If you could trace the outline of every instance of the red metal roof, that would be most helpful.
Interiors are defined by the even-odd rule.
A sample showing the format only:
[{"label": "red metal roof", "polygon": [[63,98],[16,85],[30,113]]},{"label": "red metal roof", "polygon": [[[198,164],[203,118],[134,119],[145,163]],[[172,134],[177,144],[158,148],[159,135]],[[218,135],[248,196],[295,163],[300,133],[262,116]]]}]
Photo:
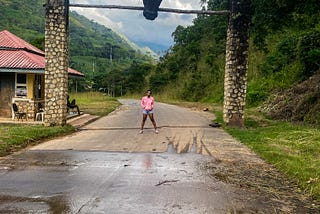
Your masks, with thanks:
[{"label": "red metal roof", "polygon": [[70,75],[82,76],[86,76],[84,74],[76,70],[69,67],[68,70],[69,75],[72,74]]},{"label": "red metal roof", "polygon": [[44,69],[45,67],[45,63],[44,56],[42,56],[35,54],[22,50],[8,50],[0,49],[0,67],[5,68],[9,68],[30,69]]},{"label": "red metal roof", "polygon": [[0,47],[4,47],[17,48],[26,49],[42,54],[44,54],[44,52],[28,43],[22,39],[13,34],[6,30],[0,32]]},{"label": "red metal roof", "polygon": [[[44,72],[45,66],[45,53],[39,49],[35,47],[18,37],[8,31],[5,30],[0,32],[0,68],[10,69],[39,70],[43,70]],[[69,75],[84,76],[82,73],[71,68],[68,68]]]}]

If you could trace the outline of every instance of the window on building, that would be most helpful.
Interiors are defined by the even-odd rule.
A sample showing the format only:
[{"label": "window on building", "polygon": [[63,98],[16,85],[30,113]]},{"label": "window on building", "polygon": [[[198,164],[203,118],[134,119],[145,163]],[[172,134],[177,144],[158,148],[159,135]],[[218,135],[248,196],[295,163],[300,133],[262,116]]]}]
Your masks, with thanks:
[{"label": "window on building", "polygon": [[27,97],[27,75],[25,74],[17,73],[16,75],[16,79],[15,96],[18,97]]}]

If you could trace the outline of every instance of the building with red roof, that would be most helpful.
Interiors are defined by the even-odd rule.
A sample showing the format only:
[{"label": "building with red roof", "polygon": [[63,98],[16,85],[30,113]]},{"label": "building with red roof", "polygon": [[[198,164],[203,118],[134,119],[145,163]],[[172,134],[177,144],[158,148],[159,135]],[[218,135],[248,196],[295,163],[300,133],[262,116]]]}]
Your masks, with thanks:
[{"label": "building with red roof", "polygon": [[[33,118],[38,109],[38,105],[44,102],[44,84],[45,62],[45,53],[41,50],[28,43],[15,35],[6,30],[0,32],[0,117],[8,117],[12,116],[12,103],[18,103],[20,109],[27,113],[29,118]],[[84,74],[69,67],[68,72],[68,77],[84,77]]]}]

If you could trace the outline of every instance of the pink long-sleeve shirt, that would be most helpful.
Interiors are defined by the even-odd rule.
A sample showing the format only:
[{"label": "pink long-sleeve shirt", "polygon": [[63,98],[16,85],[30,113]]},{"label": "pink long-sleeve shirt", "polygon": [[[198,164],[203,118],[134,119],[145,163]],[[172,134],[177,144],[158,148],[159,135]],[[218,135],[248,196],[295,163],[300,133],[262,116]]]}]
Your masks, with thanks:
[{"label": "pink long-sleeve shirt", "polygon": [[141,100],[141,107],[146,110],[152,110],[154,106],[154,98],[152,96],[148,97],[149,96],[144,96]]}]

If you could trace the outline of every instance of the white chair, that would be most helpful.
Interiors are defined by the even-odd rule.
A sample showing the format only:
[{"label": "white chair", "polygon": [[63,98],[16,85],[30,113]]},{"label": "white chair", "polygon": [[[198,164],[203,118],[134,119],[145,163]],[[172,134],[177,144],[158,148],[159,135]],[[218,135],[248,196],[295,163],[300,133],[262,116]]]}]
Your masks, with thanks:
[{"label": "white chair", "polygon": [[37,122],[40,118],[41,116],[41,121],[44,122],[44,112],[43,111],[41,112],[36,113],[36,117],[35,118]]},{"label": "white chair", "polygon": [[40,103],[38,103],[38,112],[36,114],[35,119],[37,122],[40,118],[41,116],[41,121],[44,122],[44,112],[43,105]]}]

